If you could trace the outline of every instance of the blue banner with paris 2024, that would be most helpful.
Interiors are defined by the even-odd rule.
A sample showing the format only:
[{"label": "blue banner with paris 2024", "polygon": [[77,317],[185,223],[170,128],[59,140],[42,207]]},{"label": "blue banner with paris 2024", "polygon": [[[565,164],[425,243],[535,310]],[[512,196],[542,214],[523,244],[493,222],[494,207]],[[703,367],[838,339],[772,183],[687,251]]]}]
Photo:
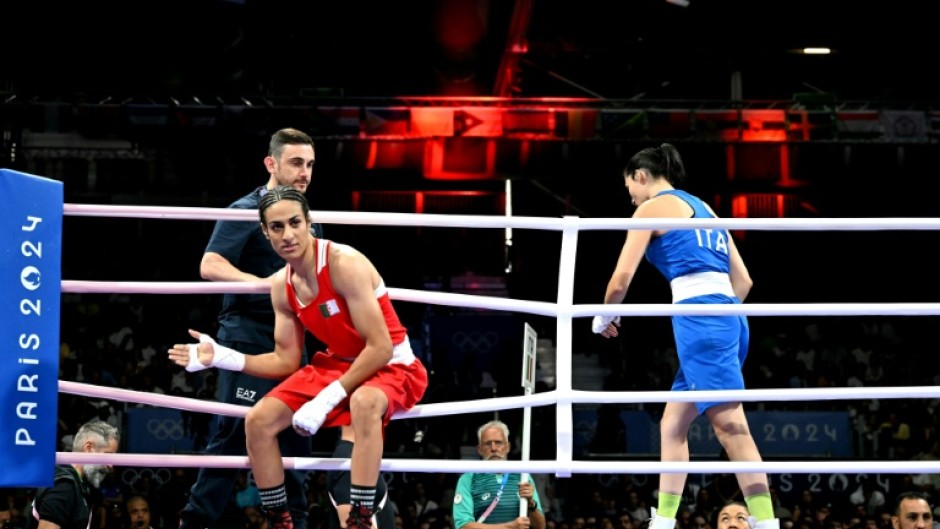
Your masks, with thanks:
[{"label": "blue banner with paris 2024", "polygon": [[0,487],[31,487],[52,486],[56,453],[61,273],[61,242],[63,207],[63,184],[57,181],[8,169],[0,169],[0,311],[0,453]]}]

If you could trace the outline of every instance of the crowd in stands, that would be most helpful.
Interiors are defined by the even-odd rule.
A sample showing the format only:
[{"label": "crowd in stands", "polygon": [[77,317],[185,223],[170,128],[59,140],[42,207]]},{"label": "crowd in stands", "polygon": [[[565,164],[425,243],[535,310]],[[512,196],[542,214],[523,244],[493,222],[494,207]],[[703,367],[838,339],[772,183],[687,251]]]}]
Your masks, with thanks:
[{"label": "crowd in stands", "polygon": [[[191,311],[182,315],[162,308],[159,295],[145,301],[122,295],[98,296],[63,295],[60,367],[62,380],[210,400],[215,392],[213,372],[188,373],[165,360],[168,343],[183,339],[187,327],[212,329],[217,310],[215,296],[195,296]],[[938,385],[938,376],[923,367],[930,342],[921,340],[924,322],[916,319],[829,318],[822,320],[790,319],[752,320],[753,346],[745,373],[750,388],[846,387]],[[895,495],[908,489],[928,492],[935,506],[940,498],[940,474],[882,474],[874,476],[852,475],[836,490],[813,481],[781,481],[770,475],[777,512],[785,529],[891,529],[888,510]],[[626,474],[576,474],[569,478],[535,475],[550,529],[632,529],[649,518],[657,494],[655,476]],[[854,447],[857,459],[940,461],[937,400],[865,399],[848,401],[772,402],[756,405],[765,410],[848,409],[862,440]],[[178,527],[178,515],[197,473],[194,468],[116,468],[97,491],[92,529],[130,529],[126,501],[136,494],[149,500],[152,529]],[[389,473],[390,508],[395,511],[399,529],[454,529],[450,511],[458,473]],[[439,422],[392,421],[387,439],[389,457],[460,458],[459,444],[475,446],[476,438],[454,425],[479,424],[478,420]],[[667,388],[675,368],[674,354],[643,342],[631,345],[630,359],[608,355],[603,360],[610,371],[605,390],[659,390]],[[691,476],[677,522],[680,529],[714,529],[713,516],[724,502],[741,497],[733,476]],[[92,399],[61,393],[59,403],[60,451],[71,450],[70,433],[89,418],[98,417],[121,427],[130,437],[136,434],[125,427],[126,413],[135,403]],[[227,511],[219,527],[264,529],[264,518],[259,515],[260,498],[246,469],[239,477]],[[310,529],[326,529],[329,504],[325,471],[309,471],[307,482]],[[0,508],[12,514],[4,529],[21,528],[29,512],[30,489],[6,490]],[[447,381],[430,388],[425,402],[465,400],[469,391]],[[185,414],[185,425],[197,454],[208,430],[208,416]],[[532,459],[554,458],[554,437],[533,436]],[[142,322],[158,313],[164,322],[159,330]],[[552,428],[550,413],[533,417],[536,424]],[[509,412],[499,418],[511,423],[514,416]],[[330,452],[333,438],[321,445]]]}]

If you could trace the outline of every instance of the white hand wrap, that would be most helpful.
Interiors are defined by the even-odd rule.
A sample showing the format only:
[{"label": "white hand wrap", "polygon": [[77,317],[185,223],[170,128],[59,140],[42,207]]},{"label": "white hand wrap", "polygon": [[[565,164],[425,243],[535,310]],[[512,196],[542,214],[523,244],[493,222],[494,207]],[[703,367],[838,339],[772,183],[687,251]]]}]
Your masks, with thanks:
[{"label": "white hand wrap", "polygon": [[595,316],[592,321],[592,331],[597,334],[603,333],[608,327],[610,323],[620,324],[620,316]]},{"label": "white hand wrap", "polygon": [[186,371],[193,372],[200,371],[210,367],[214,367],[234,371],[243,371],[245,364],[245,356],[244,354],[219,344],[210,336],[206,334],[200,334],[199,339],[200,343],[209,343],[213,346],[214,354],[212,360],[209,365],[202,364],[198,359],[198,344],[189,344],[189,363],[186,367]]},{"label": "white hand wrap", "polygon": [[314,435],[322,425],[330,411],[346,398],[347,393],[338,380],[333,382],[316,395],[316,397],[303,405],[293,414],[292,423],[295,428],[308,435]]}]

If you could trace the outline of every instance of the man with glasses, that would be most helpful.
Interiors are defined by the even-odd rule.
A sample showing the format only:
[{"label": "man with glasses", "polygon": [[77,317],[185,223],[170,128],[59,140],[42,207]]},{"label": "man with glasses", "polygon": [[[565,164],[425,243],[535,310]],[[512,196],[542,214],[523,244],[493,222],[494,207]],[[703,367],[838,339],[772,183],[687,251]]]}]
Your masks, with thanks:
[{"label": "man with glasses", "polygon": [[[508,525],[510,529],[545,529],[546,522],[535,486],[531,481],[522,482],[520,474],[474,473],[466,473],[461,475],[458,481],[453,502],[454,529],[489,529],[496,525]],[[500,461],[507,460],[511,447],[509,440],[509,430],[506,424],[498,420],[493,420],[478,428],[478,443],[477,450],[484,461]],[[523,500],[527,505],[527,516],[520,516],[520,504]]]}]

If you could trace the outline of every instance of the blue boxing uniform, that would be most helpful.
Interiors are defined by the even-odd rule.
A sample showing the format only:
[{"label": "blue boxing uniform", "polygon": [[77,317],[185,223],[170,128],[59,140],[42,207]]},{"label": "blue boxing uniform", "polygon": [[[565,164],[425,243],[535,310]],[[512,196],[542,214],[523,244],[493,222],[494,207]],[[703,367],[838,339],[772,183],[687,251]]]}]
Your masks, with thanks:
[{"label": "blue boxing uniform", "polygon": [[[248,355],[267,353],[274,350],[274,315],[269,293],[254,294],[225,294],[219,316],[218,343]],[[286,264],[277,254],[259,227],[259,219],[249,221],[217,221],[205,251],[219,254],[240,270],[262,278],[270,276]],[[221,517],[232,494],[238,469],[216,468],[201,468],[190,492],[188,500],[181,512],[180,529],[202,529],[214,524]],[[217,401],[251,407],[280,381],[254,377],[244,373],[220,369],[217,373]],[[216,415],[213,419],[210,438],[204,454],[212,455],[247,455],[244,418]],[[285,473],[285,482],[295,529],[305,529],[307,510],[305,487],[306,471],[294,470]],[[278,435],[282,454],[289,457],[309,457],[311,450],[311,438],[299,436],[290,428]],[[261,198],[267,191],[264,186],[260,186],[231,204],[229,208],[257,211]],[[314,223],[311,228],[319,238],[320,225]],[[306,363],[306,352],[302,361]]]},{"label": "blue boxing uniform", "polygon": [[[674,304],[738,304],[742,302],[734,295],[729,274],[730,234],[727,230],[709,229],[674,229],[652,239],[646,251],[646,259],[657,268],[670,283]],[[749,327],[746,315],[687,316],[675,314],[672,318],[674,336],[679,360],[679,368],[672,386],[672,391],[719,390],[745,389],[742,368],[747,355],[749,340]],[[666,190],[657,195],[674,195],[688,203],[694,209],[693,218],[713,218],[712,214],[701,199],[681,190]],[[700,414],[720,402],[697,402],[696,406]]]}]

